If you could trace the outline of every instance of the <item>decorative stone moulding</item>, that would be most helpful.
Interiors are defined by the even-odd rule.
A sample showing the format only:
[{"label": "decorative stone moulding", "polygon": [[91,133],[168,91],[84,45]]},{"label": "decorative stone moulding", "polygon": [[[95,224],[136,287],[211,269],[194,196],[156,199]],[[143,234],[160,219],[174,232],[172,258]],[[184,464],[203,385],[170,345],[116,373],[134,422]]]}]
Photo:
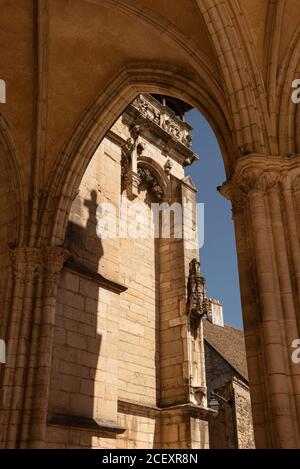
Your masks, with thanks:
[{"label": "decorative stone moulding", "polygon": [[157,124],[174,138],[189,148],[191,147],[192,141],[192,129],[190,125],[177,117],[174,112],[149,95],[139,95],[133,102],[132,104],[143,116]]},{"label": "decorative stone moulding", "polygon": [[123,114],[122,119],[125,124],[129,126],[131,136],[135,141],[138,135],[154,143],[156,147],[160,149],[165,156],[177,161],[183,166],[188,166],[200,158],[192,151],[191,147],[192,137],[191,138],[192,127],[186,122],[177,117],[172,110],[162,104],[150,95],[139,95],[127,108]]},{"label": "decorative stone moulding", "polygon": [[131,133],[132,137],[129,137],[122,147],[121,171],[122,183],[122,190],[126,190],[127,196],[131,201],[138,196],[141,185],[145,185],[158,200],[163,200],[164,192],[156,177],[151,169],[138,165],[138,159],[142,154],[146,147],[146,144],[142,142],[137,142],[140,134],[140,126],[136,125],[131,128]]}]

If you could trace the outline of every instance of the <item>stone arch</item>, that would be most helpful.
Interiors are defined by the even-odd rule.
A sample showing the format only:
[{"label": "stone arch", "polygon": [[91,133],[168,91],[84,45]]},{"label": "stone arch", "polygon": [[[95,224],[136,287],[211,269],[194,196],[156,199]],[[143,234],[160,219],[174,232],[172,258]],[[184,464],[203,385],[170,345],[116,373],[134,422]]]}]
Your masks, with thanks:
[{"label": "stone arch", "polygon": [[[234,168],[234,161],[237,156],[233,137],[231,133],[231,127],[225,114],[226,104],[221,91],[216,95],[207,91],[203,85],[198,83],[198,76],[187,76],[182,70],[169,66],[151,63],[147,66],[143,64],[132,64],[121,70],[118,74],[99,95],[82,116],[58,157],[48,184],[46,203],[43,212],[43,227],[40,233],[40,243],[49,242],[54,245],[62,245],[68,216],[72,201],[88,164],[101,140],[129,103],[139,94],[144,92],[170,94],[189,103],[203,113],[212,126],[218,139],[222,152],[226,172],[229,178]],[[54,218],[47,220],[48,214]]]},{"label": "stone arch", "polygon": [[[198,2],[200,14],[206,24],[211,41],[216,52],[220,76],[216,78],[209,60],[203,53],[198,50],[192,39],[183,34],[172,24],[153,12],[149,7],[140,9],[122,0],[113,6],[126,15],[134,15],[139,20],[147,22],[183,49],[191,58],[195,73],[194,77],[186,76],[185,80],[190,85],[199,87],[198,91],[179,90],[174,79],[174,74],[179,75],[178,70],[173,72],[173,76],[166,90],[166,73],[160,84],[156,78],[164,67],[156,64],[149,64],[149,68],[140,66],[136,77],[134,67],[125,66],[118,75],[96,99],[81,117],[71,136],[60,153],[49,180],[47,191],[50,200],[46,201],[47,211],[49,202],[55,207],[56,202],[50,199],[56,199],[57,189],[63,185],[62,179],[67,171],[67,185],[76,187],[75,179],[84,173],[84,168],[75,168],[72,162],[76,153],[81,154],[81,160],[86,169],[86,158],[82,154],[90,153],[92,145],[96,146],[117,117],[136,94],[134,87],[138,92],[149,91],[155,85],[155,90],[172,93],[189,102],[199,109],[206,117],[214,129],[222,149],[227,175],[231,175],[234,165],[228,163],[229,155],[246,154],[254,152],[266,154],[276,154],[277,145],[276,132],[272,127],[266,96],[266,89],[258,65],[254,47],[248,25],[237,2],[233,0],[226,4],[211,0]],[[44,223],[39,236],[38,245],[43,237],[52,243],[61,242],[61,237],[57,238],[48,232],[50,228]],[[71,197],[65,185],[63,190],[65,199]],[[113,0],[105,0],[103,4],[111,8]],[[96,131],[95,127],[100,127],[105,120],[111,122]],[[100,108],[103,112],[100,123]],[[225,80],[222,87],[220,77]],[[113,88],[119,96],[114,95]],[[153,82],[148,73],[152,74]]]},{"label": "stone arch", "polygon": [[165,202],[170,201],[171,195],[170,183],[168,178],[164,172],[163,174],[163,172],[157,162],[156,162],[152,159],[148,157],[141,155],[138,160],[138,168],[141,167],[147,169],[154,175],[158,182],[163,192],[163,201]]},{"label": "stone arch", "polygon": [[8,296],[11,291],[9,287],[11,262],[9,256],[9,251],[8,246],[13,247],[22,246],[24,234],[24,229],[25,201],[22,182],[23,178],[19,162],[17,158],[15,145],[9,131],[7,123],[3,115],[0,114],[0,191],[1,203],[0,214],[1,218],[0,231],[0,304],[2,319],[0,330],[0,338],[5,337],[7,318]]},{"label": "stone arch", "polygon": [[[22,245],[24,234],[25,198],[22,172],[20,164],[17,157],[16,150],[13,139],[9,131],[7,123],[3,115],[0,114],[0,151],[2,155],[1,162],[1,190],[2,194],[6,196],[5,200],[8,200],[13,206],[5,207],[1,204],[2,216],[2,227],[8,230],[6,225],[7,221],[11,230],[5,242]],[[7,208],[7,220],[4,213]],[[1,235],[1,240],[3,239]]]},{"label": "stone arch", "polygon": [[[266,92],[262,76],[260,73],[255,51],[248,23],[245,19],[238,0],[231,0],[227,2],[220,2],[216,0],[196,0],[201,15],[207,28],[218,62],[218,67],[225,84],[224,88],[232,113],[232,132],[236,133],[236,138],[239,146],[246,151],[263,153],[269,150],[271,144],[268,140],[270,128],[270,124],[267,105]],[[149,8],[140,9],[128,4],[125,0],[120,0],[117,4],[112,0],[104,0],[109,7],[116,8],[124,13],[132,15],[149,23],[161,30],[163,34],[167,35],[180,46],[184,48],[197,64],[196,69],[202,72],[207,69],[206,77],[212,78],[208,65],[207,58],[199,54],[199,50],[191,38],[183,34],[171,23],[156,14]]]},{"label": "stone arch", "polygon": [[265,36],[264,41],[264,47],[266,51],[264,58],[264,66],[268,104],[268,108],[270,115],[270,123],[272,134],[274,137],[274,149],[273,154],[278,154],[277,123],[277,72],[279,63],[280,40],[282,29],[282,25],[285,8],[285,2],[269,2],[268,7]]},{"label": "stone arch", "polygon": [[287,156],[287,155],[296,153],[299,151],[297,139],[297,106],[292,102],[291,95],[293,90],[292,85],[293,80],[297,78],[297,74],[300,70],[300,27],[299,25],[293,36],[286,55],[281,65],[279,73],[277,92],[279,98],[278,111],[278,123],[279,145],[280,154]]},{"label": "stone arch", "polygon": [[227,2],[220,2],[216,0],[197,0],[199,8],[205,21],[218,57],[220,70],[224,80],[226,92],[233,117],[233,125],[236,133],[237,141],[242,153],[264,153],[269,150],[268,134],[265,129],[268,118],[265,89],[259,70],[248,24],[244,18],[239,4],[234,0]]}]

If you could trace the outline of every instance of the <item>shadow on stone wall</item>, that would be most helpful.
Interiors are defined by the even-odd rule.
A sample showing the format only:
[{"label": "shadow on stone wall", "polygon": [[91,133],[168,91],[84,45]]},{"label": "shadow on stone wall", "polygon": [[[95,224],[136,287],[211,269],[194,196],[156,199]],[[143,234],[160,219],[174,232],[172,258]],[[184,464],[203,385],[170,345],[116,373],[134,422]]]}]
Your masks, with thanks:
[{"label": "shadow on stone wall", "polygon": [[[101,389],[96,384],[96,380],[101,380],[101,372],[98,368],[101,357],[102,334],[97,333],[98,323],[98,311],[100,300],[99,295],[100,291],[99,284],[101,277],[98,273],[99,262],[104,253],[102,242],[96,234],[97,222],[96,212],[97,208],[97,191],[91,190],[89,199],[85,199],[83,205],[88,208],[89,214],[85,228],[72,221],[68,223],[65,240],[65,246],[72,255],[65,265],[61,279],[57,302],[56,325],[54,344],[52,379],[51,383],[47,441],[50,447],[56,447],[73,448],[98,446],[94,439],[101,438],[115,439],[119,430],[115,422],[109,422],[95,418],[95,413],[99,414],[99,401],[95,397],[95,390]],[[82,202],[78,196],[73,203],[71,211],[72,218],[80,220]],[[105,382],[105,370],[102,377],[104,392],[108,392]]]}]

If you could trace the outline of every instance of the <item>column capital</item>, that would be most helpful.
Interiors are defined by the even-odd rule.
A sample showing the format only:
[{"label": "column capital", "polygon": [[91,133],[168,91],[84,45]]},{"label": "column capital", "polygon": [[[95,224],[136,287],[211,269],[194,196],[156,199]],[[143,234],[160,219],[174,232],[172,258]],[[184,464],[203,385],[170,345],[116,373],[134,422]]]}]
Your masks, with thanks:
[{"label": "column capital", "polygon": [[293,192],[297,193],[300,192],[300,173],[299,173],[293,178],[292,185]]},{"label": "column capital", "polygon": [[50,274],[54,274],[58,273],[69,256],[69,251],[61,247],[53,246],[42,247],[40,248],[24,246],[25,247],[16,247],[12,246],[10,249],[10,256],[14,275],[21,280],[28,276],[34,278],[43,272],[43,270]]},{"label": "column capital", "polygon": [[48,280],[52,281],[56,281],[65,261],[69,258],[70,252],[62,247],[52,246],[47,247],[43,248],[43,260],[45,272]]},{"label": "column capital", "polygon": [[[296,187],[300,189],[300,155],[293,155],[289,157],[284,157],[271,155],[251,154],[239,159],[233,174],[222,186],[218,188],[219,192],[226,198],[232,201],[235,210],[243,210],[249,194],[258,193],[266,194],[270,191],[279,187],[279,183],[283,189],[287,189]],[[294,180],[298,181],[295,186]]]},{"label": "column capital", "polygon": [[51,267],[53,269],[61,268],[70,255],[70,252],[66,249],[62,247],[54,246],[49,246],[42,248],[43,250],[43,260],[45,264],[47,267]]},{"label": "column capital", "polygon": [[27,275],[31,278],[38,276],[41,270],[41,262],[42,260],[41,251],[39,248],[27,247],[20,247],[10,246],[10,256],[12,264],[13,271],[16,278],[20,280],[24,280]]}]

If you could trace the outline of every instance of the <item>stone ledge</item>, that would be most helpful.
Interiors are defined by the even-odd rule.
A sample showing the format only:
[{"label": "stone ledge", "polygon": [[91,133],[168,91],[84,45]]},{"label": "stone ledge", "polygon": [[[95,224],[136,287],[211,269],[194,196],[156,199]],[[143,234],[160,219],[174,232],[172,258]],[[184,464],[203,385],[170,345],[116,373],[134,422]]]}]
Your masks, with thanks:
[{"label": "stone ledge", "polygon": [[153,406],[130,401],[118,400],[118,412],[126,414],[143,416],[153,418],[159,416],[172,415],[178,413],[184,413],[196,418],[200,418],[203,420],[208,420],[209,417],[213,416],[216,412],[208,407],[204,407],[189,403],[178,404],[173,406],[163,407]]},{"label": "stone ledge", "polygon": [[95,419],[90,417],[86,417],[74,415],[70,415],[59,413],[53,412],[49,412],[47,419],[47,424],[55,426],[70,427],[79,428],[89,430],[94,430],[107,433],[120,434],[124,433],[126,430],[126,428],[122,427],[115,422],[103,420]]},{"label": "stone ledge", "polygon": [[119,400],[118,401],[118,412],[131,415],[135,415],[145,417],[151,418],[155,418],[159,413],[160,412],[160,408],[156,406],[146,405],[148,404],[143,404],[131,401]]},{"label": "stone ledge", "polygon": [[191,403],[182,403],[184,404],[180,404],[172,406],[161,408],[160,409],[161,415],[170,415],[178,413],[184,413],[196,418],[200,418],[203,420],[208,420],[208,418],[215,415],[216,413],[215,411],[208,407],[199,406]]},{"label": "stone ledge", "polygon": [[105,277],[97,272],[93,271],[84,265],[78,262],[73,259],[68,259],[64,264],[64,269],[73,273],[76,273],[84,277],[94,281],[101,287],[111,291],[115,293],[119,294],[127,290],[127,287],[123,285]]}]

